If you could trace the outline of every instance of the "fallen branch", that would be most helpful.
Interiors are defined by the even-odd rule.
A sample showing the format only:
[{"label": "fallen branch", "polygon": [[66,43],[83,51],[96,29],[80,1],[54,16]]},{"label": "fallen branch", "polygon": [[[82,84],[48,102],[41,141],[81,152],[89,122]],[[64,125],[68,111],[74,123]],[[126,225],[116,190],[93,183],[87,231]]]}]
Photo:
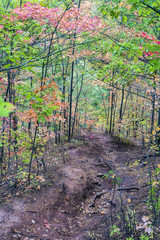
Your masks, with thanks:
[{"label": "fallen branch", "polygon": [[130,186],[126,187],[120,187],[115,190],[117,191],[126,191],[137,190],[137,191],[141,188],[147,187],[150,186],[146,184],[146,185],[139,186],[135,186],[129,187]]},{"label": "fallen branch", "polygon": [[94,207],[95,206],[95,202],[97,198],[99,198],[103,195],[109,192],[109,190],[101,192],[100,192],[95,195],[93,199],[93,202],[88,206],[90,207]]},{"label": "fallen branch", "polygon": [[26,210],[26,212],[33,213],[37,213],[37,211],[33,210]]},{"label": "fallen branch", "polygon": [[118,191],[125,191],[138,190],[141,188],[137,186],[132,186],[134,187],[120,187],[115,190]]}]

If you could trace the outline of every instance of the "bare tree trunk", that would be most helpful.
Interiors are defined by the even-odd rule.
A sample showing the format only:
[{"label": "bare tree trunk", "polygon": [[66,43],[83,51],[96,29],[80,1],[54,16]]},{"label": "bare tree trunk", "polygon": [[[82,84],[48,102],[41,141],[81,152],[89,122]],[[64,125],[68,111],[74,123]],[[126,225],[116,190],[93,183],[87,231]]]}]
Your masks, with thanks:
[{"label": "bare tree trunk", "polygon": [[[110,120],[109,133],[110,135],[112,133],[112,129],[113,119],[114,103],[115,94],[114,93],[114,87],[113,89],[112,87],[111,97],[111,105],[110,116]],[[112,86],[113,88],[114,84],[112,82]]]},{"label": "bare tree trunk", "polygon": [[[84,77],[84,74],[82,74],[82,77],[80,89],[77,96],[75,109],[74,114],[73,122],[72,131],[72,135],[73,137],[75,123],[76,119],[76,115],[77,111],[79,98],[82,90]],[[85,68],[85,60],[84,62],[84,70]]]},{"label": "bare tree trunk", "polygon": [[[69,143],[71,139],[71,138],[72,118],[72,102],[73,86],[74,70],[74,64],[75,64],[73,60],[72,62],[71,69],[71,73],[70,88],[70,96],[69,111],[69,125],[68,138]],[[73,56],[75,52],[75,48],[76,34],[76,28],[74,34],[73,47],[72,54]],[[80,7],[81,0],[79,0],[78,5],[78,10]]]},{"label": "bare tree trunk", "polygon": [[121,102],[119,116],[119,132],[121,132],[121,124],[123,115],[122,114],[123,107],[124,97],[124,84],[122,87],[122,91]]},{"label": "bare tree trunk", "polygon": [[155,96],[156,86],[155,88],[156,84],[154,80],[154,84],[152,96],[152,109],[151,124],[151,128],[150,132],[152,135],[154,125],[155,111]]},{"label": "bare tree trunk", "polygon": [[116,110],[117,106],[117,93],[115,93],[114,100],[114,106],[113,119],[112,133],[113,134],[114,134],[115,126]]}]

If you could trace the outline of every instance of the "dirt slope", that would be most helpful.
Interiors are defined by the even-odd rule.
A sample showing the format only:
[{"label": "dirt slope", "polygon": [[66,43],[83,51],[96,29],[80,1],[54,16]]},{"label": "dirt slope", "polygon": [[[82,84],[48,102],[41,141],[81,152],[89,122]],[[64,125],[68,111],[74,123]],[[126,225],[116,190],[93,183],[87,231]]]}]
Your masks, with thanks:
[{"label": "dirt slope", "polygon": [[[125,144],[120,142],[108,135],[97,133],[90,133],[85,137],[85,141],[80,144],[66,147],[65,152],[66,160],[64,164],[62,159],[59,159],[55,169],[52,165],[52,160],[55,156],[50,155],[50,163],[48,163],[48,171],[46,177],[53,179],[53,184],[49,186],[43,186],[40,190],[36,190],[21,196],[14,196],[5,204],[1,205],[0,210],[0,240],[18,239],[29,240],[35,240],[39,239],[48,240],[87,240],[92,239],[105,240],[108,233],[108,220],[111,212],[118,211],[119,207],[119,186],[123,195],[124,204],[133,205],[138,209],[147,195],[146,174],[144,174],[146,170],[139,165],[133,168],[125,164],[137,160],[144,150],[140,147]],[[116,175],[121,179],[120,185],[115,184],[114,177],[104,178],[103,176],[113,169]]]}]

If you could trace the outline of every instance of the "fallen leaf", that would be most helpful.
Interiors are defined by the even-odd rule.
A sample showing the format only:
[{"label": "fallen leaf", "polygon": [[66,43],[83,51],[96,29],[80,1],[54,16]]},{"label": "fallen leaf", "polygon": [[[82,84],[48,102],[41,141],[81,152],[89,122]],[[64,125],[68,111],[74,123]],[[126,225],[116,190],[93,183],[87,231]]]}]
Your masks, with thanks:
[{"label": "fallen leaf", "polygon": [[146,227],[148,228],[145,228],[145,232],[149,234],[153,231],[152,230],[150,227]]},{"label": "fallen leaf", "polygon": [[46,229],[50,229],[50,223],[49,225],[47,220],[42,221],[44,222],[44,225]]},{"label": "fallen leaf", "polygon": [[143,216],[142,219],[143,222],[147,222],[149,219],[149,217],[147,216]]},{"label": "fallen leaf", "polygon": [[35,188],[38,190],[40,190],[40,185],[39,185]]},{"label": "fallen leaf", "polygon": [[144,227],[140,224],[136,226],[136,230],[142,229]]},{"label": "fallen leaf", "polygon": [[153,186],[159,185],[159,182],[155,181],[153,182]]},{"label": "fallen leaf", "polygon": [[106,212],[105,211],[101,211],[101,214],[106,214]]},{"label": "fallen leaf", "polygon": [[48,229],[50,229],[50,224],[45,224],[45,227]]},{"label": "fallen leaf", "polygon": [[45,182],[45,178],[41,176],[37,176],[36,179],[37,179],[41,182],[43,182],[41,183]]}]

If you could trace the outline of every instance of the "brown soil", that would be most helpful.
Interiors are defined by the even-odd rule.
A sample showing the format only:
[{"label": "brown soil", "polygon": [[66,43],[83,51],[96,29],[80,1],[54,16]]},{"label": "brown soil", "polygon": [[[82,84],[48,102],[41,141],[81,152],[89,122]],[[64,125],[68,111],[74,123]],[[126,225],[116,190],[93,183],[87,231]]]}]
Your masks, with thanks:
[{"label": "brown soil", "polygon": [[[1,204],[0,211],[0,240],[18,239],[29,240],[35,240],[39,239],[48,240],[87,240],[91,239],[106,240],[106,233],[108,230],[108,223],[111,212],[118,212],[120,206],[119,201],[120,191],[122,194],[123,204],[127,206],[134,207],[139,213],[141,217],[146,209],[143,203],[148,194],[148,189],[146,175],[146,167],[141,163],[133,167],[129,166],[129,163],[138,160],[140,155],[144,155],[142,147],[132,145],[128,145],[108,135],[97,133],[88,133],[84,140],[77,144],[66,144],[64,152],[65,164],[60,153],[53,153],[53,148],[47,161],[48,170],[44,177],[49,180],[50,184],[42,186],[39,190],[34,189],[30,192],[20,194],[20,191],[10,198],[7,203]],[[117,177],[121,178],[120,186],[117,185],[112,177],[107,178],[103,177],[106,174],[113,169]],[[1,188],[4,192],[4,186],[0,186]],[[56,163],[55,157],[58,159]]]}]

